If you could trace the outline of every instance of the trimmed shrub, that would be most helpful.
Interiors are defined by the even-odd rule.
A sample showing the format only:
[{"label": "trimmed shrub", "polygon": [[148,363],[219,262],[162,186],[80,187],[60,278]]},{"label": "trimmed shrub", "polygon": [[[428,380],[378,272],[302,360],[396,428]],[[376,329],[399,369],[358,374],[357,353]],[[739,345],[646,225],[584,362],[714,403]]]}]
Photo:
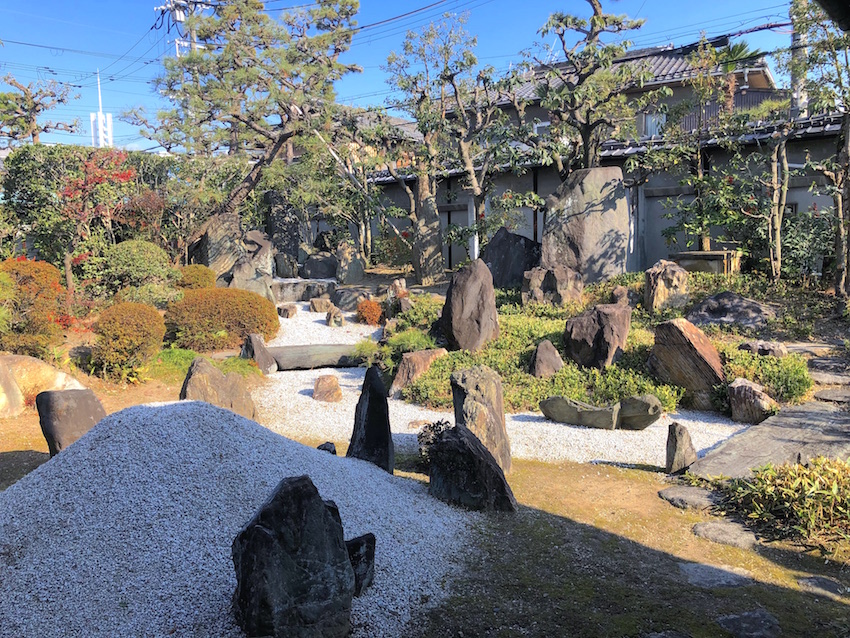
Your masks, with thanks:
[{"label": "trimmed shrub", "polygon": [[6,272],[0,272],[0,337],[11,329],[11,316],[12,318],[11,308],[15,301],[15,284]]},{"label": "trimmed shrub", "polygon": [[371,300],[365,299],[358,303],[357,307],[356,316],[358,322],[370,325],[379,325],[382,314],[382,309],[380,303]]},{"label": "trimmed shrub", "polygon": [[138,287],[143,285],[157,283],[162,284],[177,278],[178,274],[171,266],[167,253],[161,248],[150,242],[138,240],[128,240],[111,247],[107,251],[105,267],[103,275],[106,280],[107,287],[114,291],[128,287]]},{"label": "trimmed shrub", "polygon": [[239,346],[248,334],[259,333],[268,341],[275,336],[280,326],[275,304],[253,292],[238,289],[222,288],[205,288],[196,290],[186,290],[183,299],[170,305],[166,311],[165,320],[170,338],[175,346],[201,351],[220,350]]},{"label": "trimmed shrub", "polygon": [[62,290],[60,283],[61,273],[57,268],[46,262],[16,258],[0,262],[0,273],[4,273],[12,283],[11,290],[6,286],[7,291],[0,303],[7,318],[5,333],[0,333],[0,350],[6,350],[19,354],[41,357],[45,355],[52,346],[58,345],[61,340],[61,329],[55,321],[60,314],[60,305]]},{"label": "trimmed shrub", "polygon": [[182,299],[183,295],[182,291],[160,283],[149,283],[141,286],[124,288],[116,293],[116,301],[121,302],[130,302],[139,303],[156,307],[158,309],[165,309],[169,304]]},{"label": "trimmed shrub", "polygon": [[100,316],[93,328],[98,337],[91,356],[92,371],[97,370],[105,377],[122,380],[139,381],[145,366],[151,358],[159,352],[165,332],[165,323],[157,310],[151,306],[130,302],[123,302],[106,309]]},{"label": "trimmed shrub", "polygon": [[176,285],[180,288],[189,289],[194,289],[211,288],[215,287],[216,279],[214,271],[206,266],[198,264],[192,264],[179,268],[180,279],[176,281]]}]

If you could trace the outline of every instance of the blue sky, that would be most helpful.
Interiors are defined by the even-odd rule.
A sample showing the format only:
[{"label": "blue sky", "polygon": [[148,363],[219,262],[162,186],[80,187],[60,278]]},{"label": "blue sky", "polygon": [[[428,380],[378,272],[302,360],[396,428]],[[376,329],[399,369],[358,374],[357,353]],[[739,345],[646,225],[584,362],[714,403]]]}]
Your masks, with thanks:
[{"label": "blue sky", "polygon": [[[43,136],[45,142],[90,144],[89,113],[97,110],[98,101],[95,72],[100,67],[104,111],[113,113],[115,146],[147,150],[156,144],[139,137],[137,128],[118,120],[120,113],[141,105],[154,112],[161,101],[148,83],[162,71],[162,58],[174,54],[176,33],[163,26],[153,29],[161,0],[42,0],[38,3],[21,0],[1,0],[0,13],[0,77],[10,73],[23,83],[50,78],[73,85],[80,98],[49,114],[55,119],[79,119],[83,127],[77,135],[59,133]],[[358,32],[345,61],[363,66],[364,72],[341,80],[337,92],[341,102],[363,106],[384,104],[391,96],[381,66],[391,51],[400,49],[406,31],[419,29],[445,12],[468,13],[467,31],[479,38],[477,53],[482,62],[503,70],[520,59],[519,52],[540,41],[536,32],[554,10],[587,16],[590,8],[584,0],[549,1],[537,0],[408,0],[402,1],[362,0],[358,23],[368,25],[436,4],[412,15]],[[787,3],[776,0],[712,0],[692,3],[679,0],[602,0],[605,11],[646,19],[645,26],[631,37],[636,47],[689,43],[698,40],[701,30],[710,36],[732,33],[767,23],[787,21]],[[753,48],[770,50],[790,44],[790,30],[779,29],[744,36]],[[279,10],[308,0],[266,0],[272,15],[279,15]]]}]

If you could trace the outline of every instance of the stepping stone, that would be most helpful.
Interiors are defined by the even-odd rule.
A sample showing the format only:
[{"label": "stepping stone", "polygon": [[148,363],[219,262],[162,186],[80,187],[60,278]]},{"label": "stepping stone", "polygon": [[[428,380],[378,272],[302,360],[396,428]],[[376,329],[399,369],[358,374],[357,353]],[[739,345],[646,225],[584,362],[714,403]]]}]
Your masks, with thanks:
[{"label": "stepping stone", "polygon": [[845,587],[839,582],[831,578],[819,576],[810,576],[812,577],[802,578],[797,581],[802,590],[818,595],[834,599],[840,599],[850,593],[850,588]]},{"label": "stepping stone", "polygon": [[753,549],[757,544],[757,540],[754,534],[742,525],[736,522],[723,520],[724,521],[714,521],[699,523],[695,524],[692,530],[697,537],[704,538],[713,542],[727,545],[744,549]]},{"label": "stepping stone", "polygon": [[811,356],[823,356],[835,352],[839,345],[822,342],[794,342],[784,344],[789,352],[792,353]]},{"label": "stepping stone", "polygon": [[711,509],[720,502],[720,496],[715,492],[707,489],[693,486],[674,486],[658,491],[659,497],[665,500],[675,507],[686,510],[690,509],[702,511]]},{"label": "stepping stone", "polygon": [[815,382],[821,385],[850,385],[850,374],[847,374],[847,362],[842,358],[827,356],[810,358],[807,363],[810,371],[810,375]]},{"label": "stepping stone", "polygon": [[679,569],[686,577],[689,584],[706,589],[733,587],[738,587],[753,584],[751,573],[746,570],[730,566],[714,566],[698,563],[679,562]]},{"label": "stepping stone", "polygon": [[828,389],[821,390],[814,394],[815,399],[822,401],[843,404],[850,403],[850,389],[838,388],[830,388]]},{"label": "stepping stone", "polygon": [[812,369],[810,371],[810,375],[814,382],[819,385],[850,385],[850,375],[820,371],[821,370]]},{"label": "stepping stone", "polygon": [[718,624],[735,638],[778,638],[782,633],[777,619],[764,609],[740,614],[724,616],[717,619]]}]

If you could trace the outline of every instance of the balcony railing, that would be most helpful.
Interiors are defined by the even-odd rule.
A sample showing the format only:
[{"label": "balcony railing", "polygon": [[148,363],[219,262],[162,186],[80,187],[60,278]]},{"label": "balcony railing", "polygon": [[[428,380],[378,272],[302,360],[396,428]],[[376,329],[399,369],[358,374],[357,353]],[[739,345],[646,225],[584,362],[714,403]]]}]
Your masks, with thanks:
[{"label": "balcony railing", "polygon": [[[773,90],[748,90],[736,92],[734,99],[734,111],[743,111],[757,107],[767,100],[781,100],[788,97],[785,92]],[[723,108],[723,104],[713,99],[711,102],[702,107],[702,113],[696,110],[684,116],[681,125],[685,131],[695,130],[701,126],[703,127],[717,120]]]}]

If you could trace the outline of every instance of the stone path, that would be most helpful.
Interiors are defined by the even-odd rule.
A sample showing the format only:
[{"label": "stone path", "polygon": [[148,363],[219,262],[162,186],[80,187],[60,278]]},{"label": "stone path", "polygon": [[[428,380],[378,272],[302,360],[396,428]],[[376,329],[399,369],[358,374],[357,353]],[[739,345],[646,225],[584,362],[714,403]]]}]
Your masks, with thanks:
[{"label": "stone path", "polygon": [[788,463],[805,462],[817,456],[845,459],[850,458],[850,412],[843,410],[836,404],[814,401],[803,405],[786,408],[758,425],[753,426],[723,442],[690,467],[690,472],[704,478],[721,476],[739,478],[751,476],[751,469],[770,463],[778,465]]}]

